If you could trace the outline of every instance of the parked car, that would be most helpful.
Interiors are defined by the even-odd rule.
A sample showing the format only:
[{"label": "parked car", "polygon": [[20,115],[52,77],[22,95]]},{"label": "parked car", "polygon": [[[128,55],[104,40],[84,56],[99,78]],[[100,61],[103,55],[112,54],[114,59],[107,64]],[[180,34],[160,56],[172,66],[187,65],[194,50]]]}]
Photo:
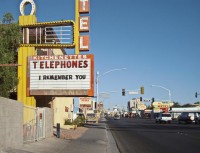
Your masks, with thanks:
[{"label": "parked car", "polygon": [[195,117],[195,124],[200,124],[200,113],[197,114],[199,115]]},{"label": "parked car", "polygon": [[90,122],[94,123],[98,123],[98,119],[95,113],[88,113],[86,116],[86,122],[88,123],[92,123]]},{"label": "parked car", "polygon": [[182,112],[178,117],[178,121],[179,125],[181,123],[188,123],[186,124],[191,123],[195,123],[197,119],[199,116],[199,114],[195,112]]},{"label": "parked car", "polygon": [[170,113],[161,113],[156,117],[155,122],[158,123],[163,123],[161,122],[167,123],[171,123],[172,119],[172,117]]}]

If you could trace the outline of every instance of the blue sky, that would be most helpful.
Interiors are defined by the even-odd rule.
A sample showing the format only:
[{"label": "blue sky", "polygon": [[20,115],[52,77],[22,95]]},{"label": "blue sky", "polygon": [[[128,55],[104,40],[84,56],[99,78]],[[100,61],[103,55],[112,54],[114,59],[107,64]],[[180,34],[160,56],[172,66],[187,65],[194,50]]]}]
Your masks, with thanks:
[{"label": "blue sky", "polygon": [[[182,104],[200,101],[200,97],[195,99],[195,92],[200,92],[200,66],[199,62],[200,54],[200,0],[109,0],[90,0],[90,45],[90,51],[81,53],[95,54],[95,74],[98,70],[101,76],[99,79],[99,92],[105,92],[116,91],[116,93],[111,93],[109,98],[104,100],[105,107],[111,107],[116,104],[124,107],[130,99],[142,97],[151,99],[153,96],[157,100],[161,99],[165,100],[169,100],[168,91],[158,87],[152,87],[151,85],[163,86],[171,91],[171,100]],[[75,0],[34,0],[37,8],[36,13],[38,22],[55,21],[65,19],[70,20],[74,20],[74,10]],[[17,21],[20,14],[19,7],[21,0],[0,0],[0,19],[7,12],[11,12]],[[122,87],[128,90],[135,90],[140,88],[142,85],[145,89],[145,95],[131,95],[121,96]],[[116,68],[127,68],[127,70],[118,71],[114,71],[104,75],[103,73]],[[25,11],[28,11],[28,5]]]}]

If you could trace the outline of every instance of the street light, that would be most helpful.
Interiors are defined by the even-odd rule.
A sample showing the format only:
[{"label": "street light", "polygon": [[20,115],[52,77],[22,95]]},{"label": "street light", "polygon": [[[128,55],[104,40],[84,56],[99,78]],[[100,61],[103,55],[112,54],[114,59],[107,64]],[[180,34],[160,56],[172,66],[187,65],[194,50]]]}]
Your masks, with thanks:
[{"label": "street light", "polygon": [[98,70],[96,73],[96,92],[97,96],[96,94],[97,98],[97,104],[99,100],[99,86],[98,88],[99,84],[98,86],[99,82],[99,78],[111,72],[116,71],[126,70],[128,68],[119,68],[121,69],[118,68],[116,69],[112,69],[103,73],[104,74],[100,75]]},{"label": "street light", "polygon": [[162,86],[154,85],[151,86],[155,87],[159,87],[167,91],[168,91],[169,98],[169,102],[171,102],[171,94],[170,90]]}]

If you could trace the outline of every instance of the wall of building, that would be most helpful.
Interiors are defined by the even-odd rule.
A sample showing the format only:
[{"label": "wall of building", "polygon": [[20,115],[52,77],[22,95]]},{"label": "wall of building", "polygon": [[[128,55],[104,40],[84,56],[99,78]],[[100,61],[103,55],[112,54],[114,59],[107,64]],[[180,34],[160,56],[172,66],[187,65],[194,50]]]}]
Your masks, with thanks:
[{"label": "wall of building", "polygon": [[52,108],[52,102],[54,98],[51,96],[47,96],[41,95],[43,96],[35,96],[36,102],[36,107],[45,107]]},{"label": "wall of building", "polygon": [[[57,123],[60,123],[60,127],[62,128],[65,122],[65,120],[73,118],[72,117],[72,113],[71,113],[73,105],[73,97],[71,98],[70,96],[69,98],[65,97],[56,97],[53,101],[54,117],[54,126],[57,126]],[[68,111],[65,109],[68,108]]]},{"label": "wall of building", "polygon": [[23,104],[17,101],[0,97],[0,148],[17,147],[22,146],[23,142]]}]

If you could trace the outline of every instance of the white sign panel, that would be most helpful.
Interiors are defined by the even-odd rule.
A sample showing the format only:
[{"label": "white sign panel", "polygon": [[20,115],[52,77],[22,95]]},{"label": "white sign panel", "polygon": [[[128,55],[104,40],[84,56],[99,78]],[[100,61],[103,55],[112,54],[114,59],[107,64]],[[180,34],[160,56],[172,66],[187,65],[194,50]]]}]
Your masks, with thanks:
[{"label": "white sign panel", "polygon": [[93,78],[92,75],[93,60],[93,56],[89,55],[59,55],[55,56],[33,56],[29,57],[29,73],[30,85],[29,87],[30,91],[40,91],[44,90],[49,91],[69,90],[73,91],[74,90],[80,90],[78,91],[85,90],[90,90]]},{"label": "white sign panel", "polygon": [[139,94],[138,91],[129,91],[129,94]]},{"label": "white sign panel", "polygon": [[130,100],[130,108],[135,108],[136,106],[136,100]]},{"label": "white sign panel", "polygon": [[85,107],[88,108],[92,108],[92,98],[90,97],[80,97],[79,100],[79,108],[81,108],[81,109]]},{"label": "white sign panel", "polygon": [[92,104],[92,98],[90,97],[80,97],[79,100],[79,104]]}]

